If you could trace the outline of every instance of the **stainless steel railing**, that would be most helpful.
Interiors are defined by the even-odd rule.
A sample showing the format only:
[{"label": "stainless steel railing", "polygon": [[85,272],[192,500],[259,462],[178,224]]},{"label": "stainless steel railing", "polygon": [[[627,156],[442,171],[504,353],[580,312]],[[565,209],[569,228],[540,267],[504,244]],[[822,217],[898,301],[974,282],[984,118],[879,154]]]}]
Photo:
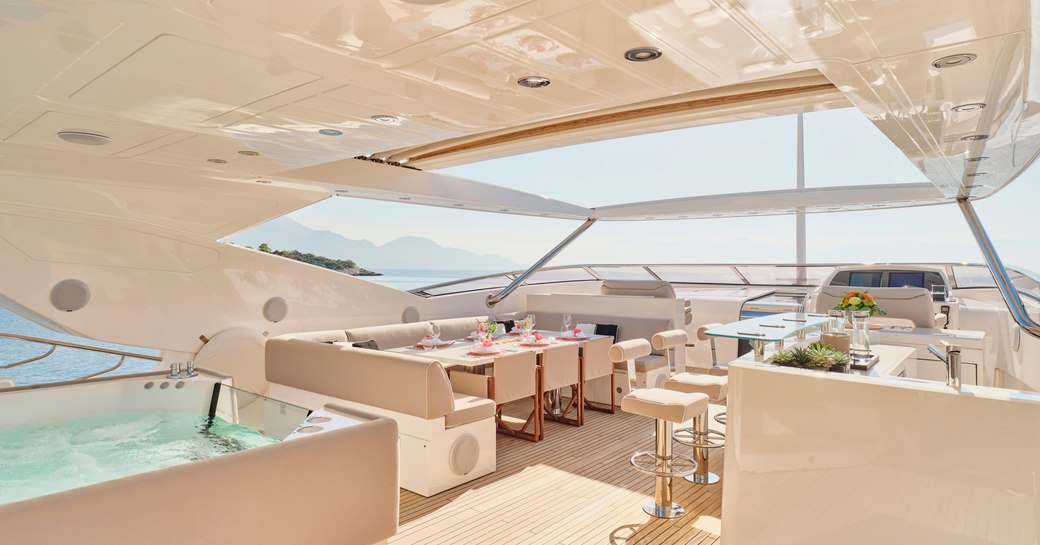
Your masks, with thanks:
[{"label": "stainless steel railing", "polygon": [[7,333],[0,333],[0,339],[10,339],[50,346],[49,350],[43,354],[12,363],[0,366],[0,370],[8,369],[43,360],[53,355],[58,347],[69,348],[86,351],[121,356],[116,364],[103,370],[78,377],[70,380],[76,381],[84,380],[108,373],[120,368],[127,358],[131,358],[158,362],[162,361],[161,357],[112,349],[54,340]]}]

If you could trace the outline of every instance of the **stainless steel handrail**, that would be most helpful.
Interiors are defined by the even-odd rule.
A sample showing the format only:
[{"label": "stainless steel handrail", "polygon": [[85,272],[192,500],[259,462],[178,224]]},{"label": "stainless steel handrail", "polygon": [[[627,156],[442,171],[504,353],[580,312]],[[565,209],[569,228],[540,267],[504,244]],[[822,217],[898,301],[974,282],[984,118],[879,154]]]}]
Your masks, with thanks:
[{"label": "stainless steel handrail", "polygon": [[488,308],[492,308],[507,297],[525,281],[531,276],[538,271],[589,228],[597,221],[595,218],[589,218],[579,227],[554,247],[546,254],[525,271],[514,279],[511,283],[496,294],[488,296],[485,302]]},{"label": "stainless steel handrail", "polygon": [[92,373],[72,379],[72,381],[84,380],[108,373],[121,367],[127,358],[132,358],[150,361],[161,362],[161,357],[87,345],[8,333],[0,333],[0,339],[11,339],[51,346],[45,354],[10,364],[0,366],[0,370],[10,368],[45,359],[53,354],[58,347],[70,348],[93,352],[120,356],[119,360],[115,365],[100,371]]},{"label": "stainless steel handrail", "polygon": [[[695,264],[691,263],[613,264],[588,264],[590,263],[541,267],[539,271],[555,271],[572,269],[583,270],[594,277],[580,280],[565,280],[560,282],[598,281],[603,280],[602,276],[595,272],[594,268],[605,269],[628,267],[646,267],[652,269],[656,267],[686,267],[691,268],[714,267],[730,267],[734,274],[741,279],[741,284],[726,282],[693,282],[671,281],[676,284],[735,285],[773,285],[771,284],[754,284],[737,267],[818,268],[828,268],[845,267],[866,264],[844,262],[846,263],[815,263],[804,265],[788,263],[745,263],[741,264],[725,263],[707,263]],[[504,277],[513,282],[523,271],[505,271],[438,283],[411,290],[408,292],[419,295],[430,296],[425,290],[433,290],[490,278]],[[950,263],[927,262],[905,263],[871,263],[872,266],[932,266],[945,268],[951,289],[971,289],[957,285]],[[484,287],[461,290],[437,295],[447,295],[472,291],[481,291],[493,288]],[[957,263],[956,266],[987,267],[985,263]],[[793,287],[809,287],[793,284],[775,284]],[[995,286],[973,286],[981,288],[991,288]],[[1018,274],[1024,274],[1012,268],[1011,270]]]},{"label": "stainless steel handrail", "polygon": [[973,206],[968,198],[958,198],[958,204],[978,245],[996,285],[1010,312],[1012,317],[1021,328],[1034,337],[1040,338],[1040,325],[1029,316],[1016,287],[1013,283],[994,246],[976,214]]}]

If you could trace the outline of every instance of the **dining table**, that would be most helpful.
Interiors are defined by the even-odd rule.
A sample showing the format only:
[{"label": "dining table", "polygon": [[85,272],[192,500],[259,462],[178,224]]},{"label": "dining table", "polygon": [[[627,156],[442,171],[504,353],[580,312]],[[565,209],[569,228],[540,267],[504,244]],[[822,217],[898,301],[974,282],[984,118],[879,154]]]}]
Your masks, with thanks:
[{"label": "dining table", "polygon": [[[564,343],[578,343],[582,349],[587,342],[608,337],[604,335],[589,334],[578,337],[568,336],[558,331],[534,330],[531,332],[542,335],[547,342],[542,346],[524,343],[521,335],[511,333],[494,338],[495,347],[502,349],[498,352],[487,354],[473,352],[480,344],[471,338],[450,341],[450,346],[429,349],[421,347],[418,342],[413,346],[394,348],[387,351],[437,359],[446,369],[457,368],[464,368],[468,371],[485,371],[495,362],[495,357],[529,351],[540,356],[544,349]],[[548,391],[549,411],[558,416],[563,412],[562,394],[561,390]]]}]

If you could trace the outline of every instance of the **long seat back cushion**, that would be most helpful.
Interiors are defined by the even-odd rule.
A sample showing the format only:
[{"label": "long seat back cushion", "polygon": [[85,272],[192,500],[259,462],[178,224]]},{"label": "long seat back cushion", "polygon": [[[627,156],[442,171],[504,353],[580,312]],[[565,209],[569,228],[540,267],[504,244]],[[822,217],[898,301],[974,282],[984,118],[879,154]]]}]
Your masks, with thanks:
[{"label": "long seat back cushion", "polygon": [[268,381],[275,383],[358,403],[428,419],[434,419],[451,413],[454,409],[454,396],[447,374],[439,362],[427,358],[319,343],[285,336],[268,339],[265,350],[265,364]]},{"label": "long seat back cushion", "polygon": [[454,340],[463,339],[476,329],[478,320],[483,321],[487,320],[487,316],[474,316],[470,317],[434,320],[430,322],[439,326],[441,333],[441,339],[446,340]]},{"label": "long seat back cushion", "polygon": [[353,342],[372,340],[377,344],[379,350],[383,350],[411,346],[421,341],[424,336],[431,334],[431,325],[427,322],[419,322],[415,323],[386,325],[348,329],[344,331],[348,341]]}]

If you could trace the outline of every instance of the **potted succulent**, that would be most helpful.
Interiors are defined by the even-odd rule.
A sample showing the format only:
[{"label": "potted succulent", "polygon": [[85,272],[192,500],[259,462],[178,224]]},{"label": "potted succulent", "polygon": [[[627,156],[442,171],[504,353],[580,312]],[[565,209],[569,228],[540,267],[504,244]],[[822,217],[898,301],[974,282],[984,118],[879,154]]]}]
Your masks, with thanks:
[{"label": "potted succulent", "polygon": [[770,359],[774,364],[785,366],[812,369],[828,370],[844,372],[849,364],[850,359],[848,355],[835,349],[829,345],[818,341],[804,347],[798,347],[788,350],[784,350],[774,353]]}]

